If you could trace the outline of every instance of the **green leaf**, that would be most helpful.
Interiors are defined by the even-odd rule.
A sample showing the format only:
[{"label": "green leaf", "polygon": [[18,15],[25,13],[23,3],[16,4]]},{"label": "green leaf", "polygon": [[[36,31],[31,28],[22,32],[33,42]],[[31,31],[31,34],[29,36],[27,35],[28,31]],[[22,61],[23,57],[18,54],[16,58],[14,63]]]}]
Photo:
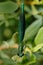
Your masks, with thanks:
[{"label": "green leaf", "polygon": [[[32,54],[29,59],[29,57],[27,58],[31,61],[26,61],[28,62],[23,64],[25,65],[30,65],[36,62],[36,58],[35,55]],[[25,60],[27,60],[26,58]]]},{"label": "green leaf", "polygon": [[0,13],[13,13],[18,7],[18,5],[10,1],[6,2],[4,2],[0,3]]},{"label": "green leaf", "polygon": [[0,58],[3,62],[4,61],[5,64],[10,65],[14,65],[15,64],[13,60],[11,59],[5,54],[1,51],[0,52]]},{"label": "green leaf", "polygon": [[33,40],[34,36],[35,36],[39,29],[42,24],[42,20],[41,16],[37,16],[38,18],[39,19],[34,22],[29,26],[27,28],[25,32],[24,39],[23,41]]},{"label": "green leaf", "polygon": [[34,54],[32,54],[30,60],[29,64],[32,64],[36,62],[36,58]]},{"label": "green leaf", "polygon": [[43,43],[42,43],[40,44],[39,44],[32,49],[33,52],[36,52],[43,47]]},{"label": "green leaf", "polygon": [[39,44],[43,43],[43,28],[42,26],[39,30],[39,31],[36,37],[35,38],[35,44]]},{"label": "green leaf", "polygon": [[36,8],[38,12],[43,12],[43,5],[35,5],[35,9]]},{"label": "green leaf", "polygon": [[25,11],[29,13],[31,13],[31,9],[32,11],[31,6],[30,4],[29,6],[25,6]]}]

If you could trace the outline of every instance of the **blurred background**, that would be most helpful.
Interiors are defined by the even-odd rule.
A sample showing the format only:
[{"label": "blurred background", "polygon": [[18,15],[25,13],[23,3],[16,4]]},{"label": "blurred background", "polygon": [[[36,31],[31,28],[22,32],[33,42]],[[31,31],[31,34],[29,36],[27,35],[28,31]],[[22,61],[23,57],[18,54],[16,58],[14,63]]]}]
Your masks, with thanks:
[{"label": "blurred background", "polygon": [[20,18],[20,10],[21,12],[20,8],[22,1],[23,0],[0,0],[0,65],[16,65],[14,64],[19,65],[43,65],[43,0],[24,0],[24,5],[25,19],[25,24],[26,22],[25,27],[25,32],[24,36],[23,43],[25,47],[23,53],[24,51],[24,56],[20,57],[17,55],[18,51],[19,40],[18,37],[19,36],[18,33],[18,25]]}]

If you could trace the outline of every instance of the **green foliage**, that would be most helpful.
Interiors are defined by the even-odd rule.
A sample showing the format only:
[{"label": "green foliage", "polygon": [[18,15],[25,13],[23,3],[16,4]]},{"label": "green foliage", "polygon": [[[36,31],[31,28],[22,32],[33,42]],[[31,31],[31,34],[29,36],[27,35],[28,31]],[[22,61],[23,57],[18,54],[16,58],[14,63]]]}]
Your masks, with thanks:
[{"label": "green foliage", "polygon": [[[18,26],[20,14],[20,9],[21,3],[20,5],[21,0],[0,0],[0,65],[43,65],[43,0],[39,1],[40,0],[24,0],[24,2],[31,2],[29,5],[25,4],[25,18],[26,22],[25,27],[26,25],[25,32],[23,42],[24,47],[23,54],[24,52],[24,56],[20,57],[16,54],[18,54],[18,47],[19,43],[18,34]],[[35,1],[35,5],[34,3]]]},{"label": "green foliage", "polygon": [[10,2],[6,2],[0,3],[0,13],[13,13],[18,7],[15,3],[8,1]]},{"label": "green foliage", "polygon": [[43,27],[41,27],[35,39],[35,43],[38,44],[39,44],[43,43]]},{"label": "green foliage", "polygon": [[41,16],[37,16],[38,18],[39,19],[35,21],[28,27],[27,27],[24,38],[24,41],[31,40],[34,38],[37,32],[38,29],[39,31],[39,27],[40,28],[42,24],[42,20]]}]

